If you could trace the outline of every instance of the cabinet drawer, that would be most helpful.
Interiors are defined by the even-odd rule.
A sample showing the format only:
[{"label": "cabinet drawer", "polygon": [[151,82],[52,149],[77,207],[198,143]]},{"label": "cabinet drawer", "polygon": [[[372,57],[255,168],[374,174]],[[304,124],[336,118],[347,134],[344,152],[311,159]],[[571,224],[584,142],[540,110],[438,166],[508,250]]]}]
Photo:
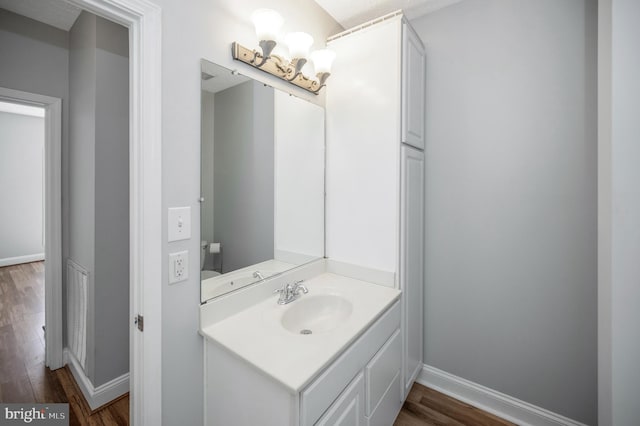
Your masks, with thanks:
[{"label": "cabinet drawer", "polygon": [[367,390],[366,407],[366,415],[370,416],[375,409],[392,382],[401,370],[402,350],[402,342],[400,330],[397,330],[378,352],[365,368],[365,377]]},{"label": "cabinet drawer", "polygon": [[300,411],[301,424],[305,426],[313,425],[351,381],[367,364],[376,353],[399,327],[400,323],[400,305],[396,301],[381,317],[314,381],[301,392]]},{"label": "cabinet drawer", "polygon": [[364,395],[365,391],[363,374],[361,372],[337,399],[327,411],[323,417],[317,422],[315,426],[366,426],[366,419],[364,413]]},{"label": "cabinet drawer", "polygon": [[395,419],[402,408],[401,387],[401,373],[399,370],[394,378],[371,415],[368,419],[368,426],[388,426],[393,424]]}]

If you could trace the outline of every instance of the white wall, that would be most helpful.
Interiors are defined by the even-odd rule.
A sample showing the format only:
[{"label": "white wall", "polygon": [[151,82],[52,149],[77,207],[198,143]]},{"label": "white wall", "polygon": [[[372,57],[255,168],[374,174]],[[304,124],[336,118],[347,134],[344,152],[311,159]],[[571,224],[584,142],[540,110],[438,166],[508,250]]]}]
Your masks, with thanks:
[{"label": "white wall", "polygon": [[324,256],[324,174],[325,164],[324,109],[320,107],[281,91],[275,91],[274,134],[275,153],[274,252],[276,260],[289,261],[303,261]]},{"label": "white wall", "polygon": [[476,0],[461,2],[411,22],[427,47],[426,212],[425,363],[581,422],[596,424],[597,308],[596,193],[596,1],[586,0],[512,2],[508,0]]},{"label": "white wall", "polygon": [[44,259],[44,228],[43,217],[44,209],[43,178],[44,156],[44,114],[40,117],[0,111],[0,200],[0,266]]},{"label": "white wall", "polygon": [[[279,10],[286,20],[284,31],[305,30],[314,36],[317,46],[329,35],[339,31],[339,26],[311,0],[251,0],[240,2],[229,0],[201,0],[190,2],[188,6],[174,0],[156,0],[162,8],[162,98],[163,218],[165,222],[168,207],[189,205],[193,209],[192,239],[185,241],[164,244],[163,259],[172,251],[188,250],[191,260],[188,281],[176,285],[168,286],[167,264],[162,265],[162,317],[162,333],[163,423],[168,425],[181,424],[197,425],[203,423],[203,350],[202,337],[198,334],[200,290],[199,265],[200,247],[199,234],[199,212],[200,112],[200,59],[204,58],[230,69],[242,69],[244,74],[266,81],[277,87],[290,86],[271,78],[257,70],[251,70],[232,60],[230,49],[233,40],[251,46],[256,45],[255,34],[249,18],[253,10],[264,6]],[[166,229],[162,237],[166,242]]]},{"label": "white wall", "polygon": [[598,119],[599,173],[599,402],[599,423],[603,425],[625,425],[636,424],[640,415],[638,400],[640,393],[640,369],[637,364],[640,357],[640,315],[638,305],[640,298],[640,170],[640,122],[637,115],[640,110],[640,52],[638,44],[640,37],[640,3],[634,0],[599,1],[599,115]]}]

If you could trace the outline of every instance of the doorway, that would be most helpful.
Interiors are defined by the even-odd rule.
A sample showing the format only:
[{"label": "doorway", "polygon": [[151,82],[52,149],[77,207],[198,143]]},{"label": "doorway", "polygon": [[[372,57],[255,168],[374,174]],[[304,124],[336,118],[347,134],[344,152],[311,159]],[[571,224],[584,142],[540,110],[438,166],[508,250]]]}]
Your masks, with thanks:
[{"label": "doorway", "polygon": [[0,101],[17,106],[34,107],[44,110],[44,165],[43,169],[44,213],[43,233],[44,245],[44,258],[47,265],[43,272],[41,267],[34,267],[21,273],[32,273],[35,279],[40,275],[44,274],[44,281],[47,285],[44,290],[45,308],[44,325],[47,332],[44,337],[45,351],[44,363],[52,369],[60,368],[63,364],[62,347],[62,295],[57,293],[56,288],[61,288],[62,280],[61,265],[62,261],[61,250],[61,148],[61,100],[57,98],[0,87]]},{"label": "doorway", "polygon": [[[131,417],[131,424],[161,424],[161,375],[157,373],[162,369],[161,356],[161,293],[157,287],[162,281],[160,265],[162,261],[161,160],[161,128],[160,77],[161,67],[160,52],[161,34],[160,27],[161,23],[160,8],[147,0],[72,0],[68,2],[95,14],[125,26],[129,29],[130,65],[130,113],[129,149],[130,153],[130,271],[130,305],[129,314]],[[62,300],[61,279],[57,279],[58,285],[49,287],[52,293],[47,302],[57,304]],[[46,272],[61,276],[62,260],[54,263],[55,268],[47,268]],[[144,332],[139,330],[133,320],[138,315],[144,315]],[[60,110],[60,105],[54,102],[47,107]],[[60,332],[62,320],[61,316],[50,323],[60,324]],[[47,330],[53,332],[54,325],[47,324]],[[60,182],[59,177],[47,181]],[[51,366],[58,360],[48,360]],[[62,351],[54,351],[54,357]],[[47,244],[53,240],[47,237]]]},{"label": "doorway", "polygon": [[0,90],[0,94],[5,98],[0,104],[0,191],[5,202],[0,205],[0,331],[2,344],[0,360],[0,401],[29,401],[36,396],[32,384],[41,380],[45,370],[45,298],[44,294],[45,258],[44,248],[45,240],[45,152],[45,110],[43,104],[30,104],[27,98],[34,98],[23,94],[20,100],[24,103],[6,102],[7,91]]}]

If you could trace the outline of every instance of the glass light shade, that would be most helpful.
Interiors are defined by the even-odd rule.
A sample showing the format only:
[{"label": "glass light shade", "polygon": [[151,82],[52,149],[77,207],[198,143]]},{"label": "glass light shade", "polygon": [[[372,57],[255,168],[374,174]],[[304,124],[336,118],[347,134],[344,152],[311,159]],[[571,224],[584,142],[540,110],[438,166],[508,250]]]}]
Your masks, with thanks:
[{"label": "glass light shade", "polygon": [[313,38],[309,34],[302,32],[294,32],[286,35],[285,40],[289,50],[289,54],[291,58],[307,58],[309,53],[309,49],[313,43]]},{"label": "glass light shade", "polygon": [[269,9],[258,9],[252,13],[251,19],[254,24],[258,40],[276,40],[279,32],[284,22],[284,20],[280,14],[273,10]]},{"label": "glass light shade", "polygon": [[316,74],[325,73],[330,73],[332,64],[336,56],[336,53],[328,49],[322,49],[313,52],[311,55],[312,62],[313,61]]}]

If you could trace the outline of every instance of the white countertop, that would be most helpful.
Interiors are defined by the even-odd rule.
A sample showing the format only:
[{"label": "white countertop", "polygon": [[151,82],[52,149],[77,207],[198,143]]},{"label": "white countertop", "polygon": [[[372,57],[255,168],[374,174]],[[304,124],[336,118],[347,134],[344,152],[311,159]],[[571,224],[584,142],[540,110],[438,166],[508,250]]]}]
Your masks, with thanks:
[{"label": "white countertop", "polygon": [[[204,337],[222,346],[282,384],[293,393],[297,393],[315,377],[319,372],[339,355],[345,348],[365,331],[400,295],[399,290],[329,273],[324,273],[305,281],[305,286],[309,289],[309,293],[286,305],[277,305],[278,294],[213,324],[204,326],[201,332]],[[350,316],[334,330],[306,335],[294,333],[281,326],[281,319],[284,313],[306,297],[327,294],[341,296],[351,302],[353,309]]]}]

